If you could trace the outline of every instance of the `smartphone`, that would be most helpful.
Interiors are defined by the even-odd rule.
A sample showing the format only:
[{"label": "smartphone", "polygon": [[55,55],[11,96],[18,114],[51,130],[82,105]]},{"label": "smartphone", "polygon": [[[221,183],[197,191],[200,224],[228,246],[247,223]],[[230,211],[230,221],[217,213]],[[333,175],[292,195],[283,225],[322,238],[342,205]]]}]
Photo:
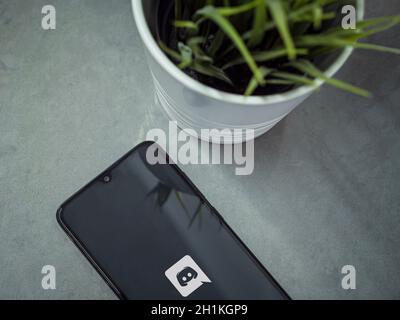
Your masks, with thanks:
[{"label": "smartphone", "polygon": [[[137,146],[66,201],[61,206],[57,212],[57,220],[63,229],[120,299],[163,300],[191,299],[196,300],[235,300],[262,299],[285,300],[290,298],[263,266],[227,224],[222,217],[181,170],[170,161],[166,152],[153,142],[144,142]],[[151,152],[163,155],[166,161],[162,164],[148,161]]]}]

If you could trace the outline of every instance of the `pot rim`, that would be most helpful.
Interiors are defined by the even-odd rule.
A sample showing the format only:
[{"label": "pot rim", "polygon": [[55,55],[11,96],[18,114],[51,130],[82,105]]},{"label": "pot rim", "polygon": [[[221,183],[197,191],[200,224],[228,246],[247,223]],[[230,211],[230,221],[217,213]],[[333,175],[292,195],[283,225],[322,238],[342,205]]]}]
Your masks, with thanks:
[{"label": "pot rim", "polygon": [[[206,85],[192,78],[177,67],[165,54],[158,45],[153,36],[146,21],[143,8],[142,0],[131,0],[132,4],[133,15],[140,35],[143,42],[154,59],[159,63],[162,68],[183,85],[198,93],[209,97],[218,100],[234,104],[257,105],[267,105],[280,103],[301,97],[310,94],[315,90],[324,84],[325,81],[316,79],[313,86],[302,86],[284,93],[262,96],[245,96],[221,91]],[[324,73],[327,77],[331,77],[338,72],[350,56],[354,49],[351,47],[346,47],[336,60]],[[364,0],[357,0],[357,19],[360,20],[364,17]]]}]

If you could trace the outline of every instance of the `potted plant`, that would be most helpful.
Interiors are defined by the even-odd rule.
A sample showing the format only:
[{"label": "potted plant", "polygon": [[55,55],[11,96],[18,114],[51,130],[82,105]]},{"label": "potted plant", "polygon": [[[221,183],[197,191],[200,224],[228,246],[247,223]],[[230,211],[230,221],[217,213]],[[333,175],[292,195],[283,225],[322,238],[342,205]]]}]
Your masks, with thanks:
[{"label": "potted plant", "polygon": [[[363,20],[364,0],[146,0],[132,0],[132,4],[135,20],[145,47],[158,101],[172,120],[176,120],[181,128],[190,128],[198,131],[203,128],[228,129],[254,129],[255,138],[268,131],[325,82],[349,92],[363,96],[370,94],[364,90],[333,78],[355,48],[367,49],[399,54],[400,50],[364,43],[359,40],[377,32],[381,32],[399,23],[400,16],[384,17]],[[352,5],[356,10],[358,22],[355,29],[342,29],[342,9],[344,5]],[[241,133],[235,136],[226,135],[223,143],[243,142],[244,137]]]}]

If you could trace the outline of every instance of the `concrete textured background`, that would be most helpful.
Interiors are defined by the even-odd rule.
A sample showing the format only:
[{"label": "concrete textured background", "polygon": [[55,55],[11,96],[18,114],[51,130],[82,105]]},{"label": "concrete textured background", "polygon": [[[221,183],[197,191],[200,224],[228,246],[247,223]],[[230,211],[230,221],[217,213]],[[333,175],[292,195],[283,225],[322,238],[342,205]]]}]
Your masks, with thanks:
[{"label": "concrete textured background", "polygon": [[[129,0],[28,0],[0,0],[0,299],[115,299],[114,295],[58,226],[55,217],[56,209],[66,198],[142,140],[150,128],[167,128],[168,122],[161,110],[153,104],[153,91],[150,76],[145,63],[143,48],[134,24]],[[305,102],[269,133],[257,140],[255,172],[252,176],[238,177],[231,166],[187,166],[182,168],[294,299],[367,299],[400,298],[400,61],[398,57],[374,52],[357,51],[337,76],[374,92],[374,99],[362,99],[326,86]],[[400,13],[400,2],[396,0],[367,1],[368,17]],[[57,31],[41,30],[41,7],[50,3],[56,6],[57,14]],[[348,263],[357,268],[357,290],[347,291],[341,289],[341,267]],[[41,267],[48,263],[57,268],[57,290],[44,291],[41,287]],[[400,47],[399,27],[384,34],[372,37],[371,42]]]}]

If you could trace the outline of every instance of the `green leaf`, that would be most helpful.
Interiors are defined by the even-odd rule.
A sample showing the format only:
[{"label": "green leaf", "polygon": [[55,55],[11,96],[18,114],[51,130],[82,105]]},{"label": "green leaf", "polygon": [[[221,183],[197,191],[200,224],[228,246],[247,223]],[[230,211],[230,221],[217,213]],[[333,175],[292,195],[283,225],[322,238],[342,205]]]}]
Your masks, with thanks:
[{"label": "green leaf", "polygon": [[171,49],[161,41],[158,42],[161,49],[169,56],[175,60],[179,62],[183,61],[182,60],[182,58],[180,54],[175,51]]},{"label": "green leaf", "polygon": [[[265,62],[281,58],[287,56],[287,49],[275,49],[273,50],[265,51],[253,52],[251,53],[253,57],[253,59],[257,62]],[[222,69],[225,70],[231,67],[245,63],[244,59],[241,57],[238,58],[233,60],[223,66]],[[308,49],[304,49],[300,48],[296,50],[296,54],[299,55],[307,55],[308,53]]]},{"label": "green leaf", "polygon": [[355,30],[351,29],[344,29],[341,27],[333,27],[320,35],[330,35],[334,34],[337,36],[343,36],[355,34],[355,35],[359,35],[359,38],[369,36],[381,32],[385,31],[395,26],[400,23],[400,15],[396,16],[381,17],[358,21]]},{"label": "green leaf", "polygon": [[193,59],[192,60],[192,55],[193,53],[191,48],[181,42],[178,43],[178,48],[180,52],[181,56],[181,62],[178,66],[180,69],[184,69],[192,65]]},{"label": "green leaf", "polygon": [[313,47],[317,46],[326,47],[335,47],[340,48],[349,46],[350,47],[373,50],[383,52],[396,54],[400,54],[400,49],[387,47],[373,44],[364,43],[360,43],[355,40],[351,39],[341,38],[337,37],[334,35],[309,35],[307,36],[303,36],[296,39],[296,44],[302,46],[308,46]]},{"label": "green leaf", "polygon": [[242,5],[237,6],[233,7],[221,7],[215,8],[218,12],[220,14],[226,17],[241,14],[245,12],[249,11],[255,8],[258,4],[259,0],[254,0],[256,1],[249,2]]},{"label": "green leaf", "polygon": [[207,55],[203,50],[200,45],[204,43],[206,38],[202,37],[192,37],[187,41],[187,45],[191,48],[195,59],[204,62],[214,63],[214,62],[213,58]]},{"label": "green leaf", "polygon": [[195,23],[191,21],[175,20],[173,23],[173,25],[177,28],[183,28],[192,30],[197,32],[198,30],[198,25]]},{"label": "green leaf", "polygon": [[320,29],[322,24],[323,16],[323,11],[321,7],[317,6],[313,9],[313,21],[314,29]]},{"label": "green leaf", "polygon": [[267,5],[269,9],[274,20],[281,37],[288,51],[288,58],[292,60],[296,58],[296,53],[294,43],[290,31],[288,23],[288,19],[286,13],[282,4],[281,0],[266,0]]},{"label": "green leaf", "polygon": [[196,60],[192,66],[192,69],[201,74],[215,78],[216,78],[225,82],[233,86],[235,86],[234,85],[227,75],[225,74],[223,70],[213,65],[199,62],[197,61]]},{"label": "green leaf", "polygon": [[231,40],[242,55],[259,84],[263,84],[263,77],[257,65],[248,49],[238,33],[231,23],[223,16],[212,6],[207,6],[202,9],[197,11],[197,15],[203,16],[211,20],[219,26]]},{"label": "green leaf", "polygon": [[288,80],[298,84],[307,85],[311,86],[314,85],[314,81],[304,76],[301,76],[299,75],[286,72],[278,71],[273,71],[271,75],[284,80]]},{"label": "green leaf", "polygon": [[265,33],[264,26],[266,22],[267,18],[267,14],[265,0],[257,0],[258,4],[254,10],[254,14],[253,25],[249,41],[248,43],[249,47],[255,47],[260,44],[264,37]]},{"label": "green leaf", "polygon": [[[249,83],[247,88],[244,94],[245,96],[249,96],[253,94],[253,93],[257,88],[260,84],[257,79],[253,76]],[[262,74],[263,80],[271,71],[271,70],[265,67],[261,67],[260,70],[261,76]],[[265,80],[264,80],[262,85],[265,85]]]},{"label": "green leaf", "polygon": [[296,82],[291,80],[287,80],[271,78],[270,79],[266,79],[266,84],[277,85],[293,85],[298,83]]},{"label": "green leaf", "polygon": [[218,30],[213,40],[209,50],[209,54],[213,57],[215,56],[218,51],[221,47],[223,43],[225,36],[224,32],[222,30]]},{"label": "green leaf", "polygon": [[355,48],[371,50],[378,51],[386,53],[390,53],[400,55],[400,49],[396,48],[392,48],[384,46],[374,44],[364,43],[360,43],[356,42],[358,43],[353,44],[354,49]]},{"label": "green leaf", "polygon": [[311,76],[322,80],[331,85],[349,92],[362,96],[366,97],[370,97],[371,94],[367,91],[347,83],[336,79],[327,77],[324,73],[317,69],[311,62],[304,60],[300,60],[298,61],[290,62],[288,65]]}]

